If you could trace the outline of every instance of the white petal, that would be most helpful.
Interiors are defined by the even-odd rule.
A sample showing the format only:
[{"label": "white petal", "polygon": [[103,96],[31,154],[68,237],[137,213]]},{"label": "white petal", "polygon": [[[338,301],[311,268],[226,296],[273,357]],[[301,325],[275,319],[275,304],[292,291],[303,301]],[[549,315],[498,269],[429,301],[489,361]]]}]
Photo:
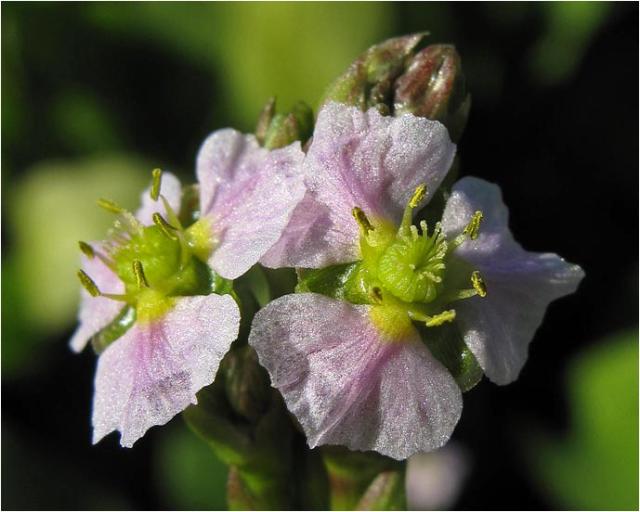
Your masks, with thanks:
[{"label": "white petal", "polygon": [[110,345],[100,357],[96,374],[93,412],[94,444],[113,430],[120,430],[122,446],[131,447],[150,427],[167,423],[172,417],[186,408],[189,404],[196,403],[196,393],[203,387],[213,382],[220,362],[232,343],[236,339],[239,327],[239,311],[235,302],[229,295],[221,296],[213,294],[206,296],[183,297],[178,299],[175,305],[163,318],[149,324],[136,324],[120,338]]},{"label": "white petal", "polygon": [[[359,227],[351,214],[355,206],[361,207],[374,223],[376,219],[396,223],[401,219],[404,207],[418,185],[427,183],[427,202],[444,178],[453,160],[455,149],[444,126],[438,122],[411,115],[397,117],[381,116],[375,108],[363,113],[357,108],[330,102],[319,114],[312,142],[304,162],[307,185],[310,192],[309,207],[318,210],[314,212],[301,208],[297,209],[290,224],[293,234],[285,233],[285,237],[305,236],[299,243],[284,242],[289,252],[279,250],[280,265],[314,268],[353,261],[358,258]],[[301,233],[300,226],[307,226],[314,215],[317,222],[309,229]]]},{"label": "white petal", "polygon": [[[123,303],[102,297],[93,297],[82,287],[81,292],[81,301],[78,316],[79,324],[70,341],[70,347],[76,352],[81,352],[92,336],[112,322],[125,305]],[[81,259],[81,267],[91,278],[103,293],[120,294],[124,293],[124,285],[117,275],[97,257],[89,258],[83,255]],[[100,242],[93,242],[92,246],[95,250],[100,251]]]},{"label": "white petal", "polygon": [[271,303],[256,315],[248,342],[257,350],[261,364],[267,368],[274,386],[280,390],[290,411],[294,413],[305,431],[310,447],[325,444],[340,444],[354,450],[374,450],[396,459],[404,459],[414,453],[431,450],[440,446],[448,440],[460,416],[462,403],[460,390],[452,377],[440,363],[434,359],[414,331],[404,340],[385,340],[370,320],[369,306],[356,306],[315,294],[297,294],[283,297]]},{"label": "white petal", "polygon": [[489,294],[484,298],[476,297],[456,303],[457,319],[462,328],[464,339],[488,377],[497,384],[506,384],[516,379],[527,358],[529,344],[542,321],[549,303],[556,299],[574,292],[584,276],[582,269],[578,266],[567,262],[556,254],[527,252],[514,239],[508,227],[508,211],[502,200],[499,187],[477,178],[463,178],[454,187],[443,216],[443,228],[450,239],[461,232],[475,210],[481,210],[485,216],[480,226],[480,234],[476,240],[464,242],[455,252],[455,256],[466,262],[470,269],[481,271]]},{"label": "white petal", "polygon": [[213,133],[204,143],[198,155],[197,166],[202,211],[201,216],[210,219],[212,226],[212,236],[217,239],[217,244],[208,262],[216,272],[229,279],[235,279],[244,273],[260,259],[279,239],[295,208],[302,199],[305,192],[304,180],[301,163],[304,155],[298,142],[277,150],[270,151],[260,147],[254,137],[229,129],[224,129]]}]

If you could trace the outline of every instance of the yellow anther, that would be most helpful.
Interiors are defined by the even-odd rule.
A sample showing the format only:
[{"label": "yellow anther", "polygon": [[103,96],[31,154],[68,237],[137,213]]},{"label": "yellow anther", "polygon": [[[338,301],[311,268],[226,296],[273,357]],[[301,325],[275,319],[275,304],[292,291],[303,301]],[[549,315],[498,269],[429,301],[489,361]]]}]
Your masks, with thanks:
[{"label": "yellow anther", "polygon": [[362,209],[356,206],[352,210],[352,214],[355,219],[361,228],[366,235],[369,231],[374,231],[374,228],[368,219],[366,215]]},{"label": "yellow anther", "polygon": [[426,184],[420,184],[415,190],[408,204],[409,208],[415,209],[424,198],[426,194],[427,190]]},{"label": "yellow anther", "polygon": [[152,170],[152,185],[150,191],[150,196],[152,200],[157,201],[159,197],[160,193],[161,185],[162,173],[161,169],[157,168]]},{"label": "yellow anther", "polygon": [[486,285],[479,272],[480,271],[473,271],[471,275],[471,282],[474,289],[480,297],[486,297],[487,293]]},{"label": "yellow anther", "polygon": [[479,234],[479,230],[480,224],[483,218],[483,215],[481,211],[476,211],[473,215],[470,221],[467,225],[463,231],[463,234],[467,235],[471,240],[475,240]]},{"label": "yellow anther", "polygon": [[427,317],[425,324],[428,327],[436,327],[448,322],[452,322],[456,317],[456,313],[454,309],[450,309],[452,310],[447,310],[433,316]]},{"label": "yellow anther", "polygon": [[95,253],[93,247],[90,245],[82,241],[79,241],[78,243],[81,251],[84,255],[91,259],[95,258]]},{"label": "yellow anther", "polygon": [[409,201],[406,206],[404,211],[403,216],[400,227],[398,233],[401,234],[407,234],[412,222],[413,211],[425,197],[427,190],[426,184],[420,184],[415,190]]},{"label": "yellow anther", "polygon": [[95,283],[83,270],[79,270],[77,273],[78,278],[83,286],[92,297],[96,297],[102,295],[99,289]]},{"label": "yellow anther", "polygon": [[112,213],[119,214],[124,213],[126,210],[119,205],[113,201],[106,199],[101,198],[97,202],[98,206]]},{"label": "yellow anther", "polygon": [[143,268],[142,263],[138,260],[134,260],[132,265],[137,284],[140,289],[149,287]]},{"label": "yellow anther", "polygon": [[178,229],[171,225],[158,213],[153,213],[152,218],[154,223],[162,232],[165,236],[172,240],[177,240],[178,237],[176,236],[175,232]]}]

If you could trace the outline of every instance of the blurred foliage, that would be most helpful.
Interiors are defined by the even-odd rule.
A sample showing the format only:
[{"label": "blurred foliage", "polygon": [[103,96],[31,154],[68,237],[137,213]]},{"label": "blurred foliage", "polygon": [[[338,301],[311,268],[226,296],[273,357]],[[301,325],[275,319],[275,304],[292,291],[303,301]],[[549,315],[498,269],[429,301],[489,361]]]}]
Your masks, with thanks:
[{"label": "blurred foliage", "polygon": [[26,361],[33,361],[33,352],[37,344],[48,341],[47,333],[64,331],[74,322],[79,296],[79,288],[75,274],[81,257],[77,242],[101,239],[113,220],[112,216],[96,206],[96,199],[102,197],[112,198],[124,206],[132,209],[137,208],[141,192],[149,181],[148,166],[138,158],[114,155],[109,157],[42,163],[27,171],[25,179],[13,187],[7,205],[10,213],[6,227],[12,239],[12,252],[3,259],[3,344],[2,371],[10,375],[17,373]]},{"label": "blurred foliage", "polygon": [[529,452],[529,457],[542,485],[554,499],[558,507],[572,509],[594,509],[633,510],[638,508],[638,412],[638,331],[632,331],[603,340],[578,356],[568,370],[568,397],[571,414],[569,434],[560,439],[541,433],[533,437]]},{"label": "blurred foliage", "polygon": [[181,420],[173,423],[162,432],[159,449],[156,451],[154,465],[158,486],[169,508],[180,510],[225,510],[227,506],[225,495],[228,471],[226,465],[217,458],[207,446],[186,427]]},{"label": "blurred foliage", "polygon": [[255,124],[257,115],[266,100],[275,94],[285,110],[301,99],[314,106],[329,83],[362,49],[391,34],[394,13],[389,3],[338,3],[330,6],[317,2],[287,3],[240,2],[236,3],[157,4],[143,3],[123,6],[101,3],[92,4],[88,15],[104,30],[121,32],[134,37],[148,37],[198,64],[209,66],[222,84],[219,103],[231,112],[238,128],[251,129]]},{"label": "blurred foliage", "polygon": [[606,20],[611,9],[611,5],[605,2],[552,2],[544,12],[546,20],[546,30],[532,49],[529,62],[532,79],[550,85],[558,84],[568,79],[578,69],[581,59],[594,35]]}]

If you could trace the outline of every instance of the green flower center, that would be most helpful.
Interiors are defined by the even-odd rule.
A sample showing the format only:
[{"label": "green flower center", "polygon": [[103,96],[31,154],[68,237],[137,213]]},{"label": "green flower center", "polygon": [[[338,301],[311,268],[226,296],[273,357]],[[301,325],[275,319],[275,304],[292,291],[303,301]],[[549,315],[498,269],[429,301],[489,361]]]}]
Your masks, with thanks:
[{"label": "green flower center", "polygon": [[426,221],[421,221],[418,226],[412,224],[412,213],[425,196],[427,188],[423,185],[417,188],[406,207],[400,226],[396,229],[383,221],[369,220],[364,212],[357,206],[352,212],[361,229],[360,245],[362,260],[348,278],[345,288],[345,298],[353,302],[373,304],[371,317],[380,330],[391,339],[399,339],[410,332],[411,320],[424,323],[428,327],[434,327],[455,320],[455,309],[450,307],[453,302],[475,296],[485,297],[486,288],[480,274],[458,259],[452,258],[455,249],[467,240],[477,238],[482,212],[475,212],[463,232],[453,240],[448,240],[437,222],[430,233]]},{"label": "green flower center", "polygon": [[118,216],[103,254],[84,242],[80,242],[80,248],[90,258],[100,258],[123,282],[125,290],[121,295],[103,293],[85,272],[80,271],[79,276],[82,283],[92,296],[101,296],[121,301],[134,308],[137,321],[151,321],[165,314],[173,304],[175,296],[204,295],[219,290],[222,279],[213,274],[205,262],[212,249],[211,237],[204,236],[205,221],[199,221],[184,230],[177,213],[173,211],[167,200],[160,193],[160,173],[157,169],[154,173],[150,196],[155,201],[161,201],[167,213],[168,221],[158,213],[153,214],[153,225],[143,226],[132,214],[111,201],[101,199],[98,204]]}]

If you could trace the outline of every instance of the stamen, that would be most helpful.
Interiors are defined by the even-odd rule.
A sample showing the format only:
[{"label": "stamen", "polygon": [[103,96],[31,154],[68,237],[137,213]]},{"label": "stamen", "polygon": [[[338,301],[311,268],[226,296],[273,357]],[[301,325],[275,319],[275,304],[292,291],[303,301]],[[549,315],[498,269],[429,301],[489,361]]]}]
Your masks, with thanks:
[{"label": "stamen", "polygon": [[82,241],[77,242],[82,253],[90,259],[93,259],[95,256],[95,252],[92,246]]},{"label": "stamen", "polygon": [[159,228],[166,237],[174,241],[178,239],[177,235],[175,233],[177,229],[166,221],[160,214],[156,212],[152,216],[153,221],[155,225]]},{"label": "stamen", "polygon": [[436,315],[429,317],[425,324],[428,327],[436,327],[448,322],[452,322],[456,316],[456,311],[453,309],[447,310]]},{"label": "stamen", "polygon": [[111,213],[120,214],[124,213],[127,211],[119,205],[113,201],[104,198],[100,198],[97,202],[98,206],[102,208]]},{"label": "stamen", "polygon": [[161,185],[162,173],[161,169],[157,168],[152,170],[152,185],[150,191],[150,196],[152,200],[157,201],[159,197],[160,193]]},{"label": "stamen", "polygon": [[355,219],[366,236],[370,230],[373,232],[374,228],[368,219],[366,215],[362,209],[356,206],[352,210],[352,214]]},{"label": "stamen", "polygon": [[471,240],[475,240],[479,234],[479,230],[480,224],[483,218],[483,215],[481,211],[476,211],[473,215],[470,221],[463,231],[463,234],[466,234]]},{"label": "stamen", "polygon": [[102,295],[99,289],[95,283],[83,270],[79,270],[77,273],[78,278],[83,286],[92,297],[96,297]]},{"label": "stamen", "polygon": [[132,265],[134,274],[135,275],[137,284],[139,288],[148,288],[149,286],[143,268],[142,263],[138,260],[134,260]]},{"label": "stamen", "polygon": [[479,271],[473,271],[471,275],[471,282],[474,289],[480,297],[486,297],[487,293],[486,285],[485,285],[484,281],[481,276]]},{"label": "stamen", "polygon": [[408,206],[412,209],[416,208],[421,201],[422,201],[426,194],[427,190],[426,184],[420,184],[415,190],[408,204]]},{"label": "stamen", "polygon": [[424,198],[427,192],[426,184],[420,184],[415,190],[406,207],[405,208],[399,232],[405,232],[411,226],[412,220],[412,212],[419,204]]}]

